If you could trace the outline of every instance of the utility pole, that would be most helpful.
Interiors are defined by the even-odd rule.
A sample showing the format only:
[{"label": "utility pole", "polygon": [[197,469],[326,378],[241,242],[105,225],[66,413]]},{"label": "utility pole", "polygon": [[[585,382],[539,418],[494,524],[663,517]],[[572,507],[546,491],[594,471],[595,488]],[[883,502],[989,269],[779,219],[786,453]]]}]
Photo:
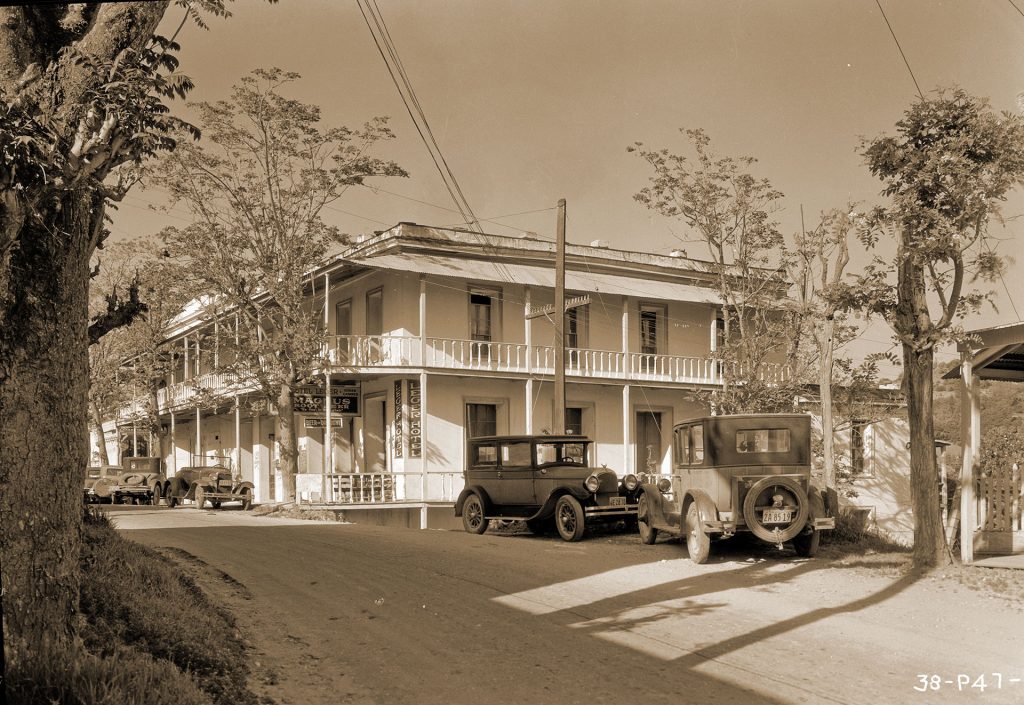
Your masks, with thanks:
[{"label": "utility pole", "polygon": [[554,400],[552,426],[552,431],[557,434],[565,433],[565,354],[564,335],[565,311],[565,243],[566,200],[562,198],[558,200],[557,223],[554,322],[555,331],[554,340]]},{"label": "utility pole", "polygon": [[558,434],[565,433],[565,314],[567,310],[591,303],[590,295],[577,296],[565,301],[565,235],[566,203],[565,199],[559,199],[558,204],[556,249],[555,256],[555,299],[553,304],[531,309],[526,313],[527,320],[544,316],[548,316],[554,326],[554,382],[552,432]]}]

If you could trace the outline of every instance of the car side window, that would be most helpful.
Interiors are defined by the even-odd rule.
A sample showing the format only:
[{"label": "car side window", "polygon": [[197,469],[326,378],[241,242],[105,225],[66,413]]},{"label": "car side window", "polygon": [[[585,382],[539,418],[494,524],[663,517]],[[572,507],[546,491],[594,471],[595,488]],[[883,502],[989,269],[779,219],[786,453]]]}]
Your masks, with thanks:
[{"label": "car side window", "polygon": [[692,426],[691,438],[692,464],[702,464],[704,461],[704,443],[703,424],[696,424]]},{"label": "car side window", "polygon": [[506,467],[529,467],[531,464],[531,447],[529,443],[521,442],[519,443],[502,444],[501,449],[501,464]]},{"label": "car side window", "polygon": [[765,453],[788,452],[790,448],[790,434],[789,429],[750,429],[736,431],[736,450],[740,453]]},{"label": "car side window", "polygon": [[675,430],[675,466],[682,466],[688,465],[690,461],[689,456],[689,427],[680,427]]},{"label": "car side window", "polygon": [[538,465],[542,465],[557,462],[557,449],[554,444],[546,443],[536,445],[536,456]]},{"label": "car side window", "polygon": [[475,457],[473,460],[473,464],[478,466],[497,465],[497,447],[494,445],[477,445],[475,448]]}]

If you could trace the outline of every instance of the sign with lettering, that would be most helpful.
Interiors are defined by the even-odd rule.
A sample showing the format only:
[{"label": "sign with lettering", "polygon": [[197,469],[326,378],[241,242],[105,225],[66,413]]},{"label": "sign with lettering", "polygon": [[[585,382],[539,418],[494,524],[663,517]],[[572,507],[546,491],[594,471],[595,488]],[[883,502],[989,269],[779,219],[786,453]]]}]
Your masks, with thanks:
[{"label": "sign with lettering", "polygon": [[393,430],[392,438],[393,440],[393,457],[398,458],[403,456],[403,431],[402,416],[403,396],[402,392],[403,380],[396,380],[394,383],[394,407]]},{"label": "sign with lettering", "polygon": [[[326,428],[326,419],[323,417],[316,417],[306,416],[304,419],[304,428]],[[331,428],[340,428],[342,425],[342,418],[339,416],[332,416],[331,421]]]},{"label": "sign with lettering", "polygon": [[[361,392],[360,382],[350,382],[340,385],[332,385],[331,392],[331,413],[343,416],[361,416],[359,403]],[[313,414],[325,414],[325,394],[323,388],[311,387],[303,387],[296,390],[294,397],[294,411],[298,413]]]},{"label": "sign with lettering", "polygon": [[410,457],[415,458],[422,458],[421,404],[421,392],[419,380],[409,380],[408,385],[409,409],[409,439]]}]

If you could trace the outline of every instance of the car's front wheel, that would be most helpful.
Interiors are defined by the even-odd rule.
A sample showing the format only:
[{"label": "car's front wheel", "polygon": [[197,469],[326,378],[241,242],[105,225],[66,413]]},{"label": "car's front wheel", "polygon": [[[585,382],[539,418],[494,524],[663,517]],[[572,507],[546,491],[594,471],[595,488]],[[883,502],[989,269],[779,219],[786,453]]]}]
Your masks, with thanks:
[{"label": "car's front wheel", "polygon": [[194,493],[194,497],[196,508],[202,509],[205,501],[205,490],[200,486],[196,486]]},{"label": "car's front wheel", "polygon": [[710,537],[704,532],[699,508],[696,502],[692,502],[689,506],[685,516],[686,544],[690,559],[695,563],[700,564],[706,563],[710,554]]},{"label": "car's front wheel", "polygon": [[153,506],[157,506],[161,503],[162,495],[162,488],[161,484],[157,483],[152,487],[151,499],[151,503]]},{"label": "car's front wheel", "polygon": [[242,498],[241,503],[243,511],[247,511],[251,509],[252,505],[252,493],[249,487],[243,487],[240,492]]},{"label": "car's front wheel", "polygon": [[640,495],[638,503],[637,525],[641,542],[647,545],[655,544],[659,530],[650,525],[650,503],[646,493]]},{"label": "car's front wheel", "polygon": [[168,483],[165,489],[165,498],[168,508],[173,508],[179,503],[180,489],[180,482],[175,479]]},{"label": "car's front wheel", "polygon": [[462,513],[462,518],[464,527],[467,532],[475,534],[483,534],[488,528],[489,522],[484,513],[484,508],[480,496],[474,493],[468,496],[463,504]]},{"label": "car's front wheel", "polygon": [[558,499],[555,509],[555,524],[561,538],[566,541],[573,542],[581,539],[585,529],[583,508],[577,499],[570,495],[564,495]]}]

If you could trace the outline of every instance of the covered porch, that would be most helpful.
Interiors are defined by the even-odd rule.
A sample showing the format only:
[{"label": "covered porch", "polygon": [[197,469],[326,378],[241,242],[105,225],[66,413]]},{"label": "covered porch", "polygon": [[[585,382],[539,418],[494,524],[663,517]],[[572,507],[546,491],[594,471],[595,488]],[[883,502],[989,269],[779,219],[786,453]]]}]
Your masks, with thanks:
[{"label": "covered porch", "polygon": [[1024,555],[1024,526],[1022,522],[1022,496],[1021,463],[1014,462],[1002,467],[982,472],[979,464],[982,458],[980,380],[995,380],[1011,382],[1024,382],[1024,322],[970,331],[967,340],[959,345],[960,364],[945,375],[947,379],[961,378],[961,432],[963,455],[961,479],[960,526],[961,559],[966,564],[975,562],[975,554]]}]

